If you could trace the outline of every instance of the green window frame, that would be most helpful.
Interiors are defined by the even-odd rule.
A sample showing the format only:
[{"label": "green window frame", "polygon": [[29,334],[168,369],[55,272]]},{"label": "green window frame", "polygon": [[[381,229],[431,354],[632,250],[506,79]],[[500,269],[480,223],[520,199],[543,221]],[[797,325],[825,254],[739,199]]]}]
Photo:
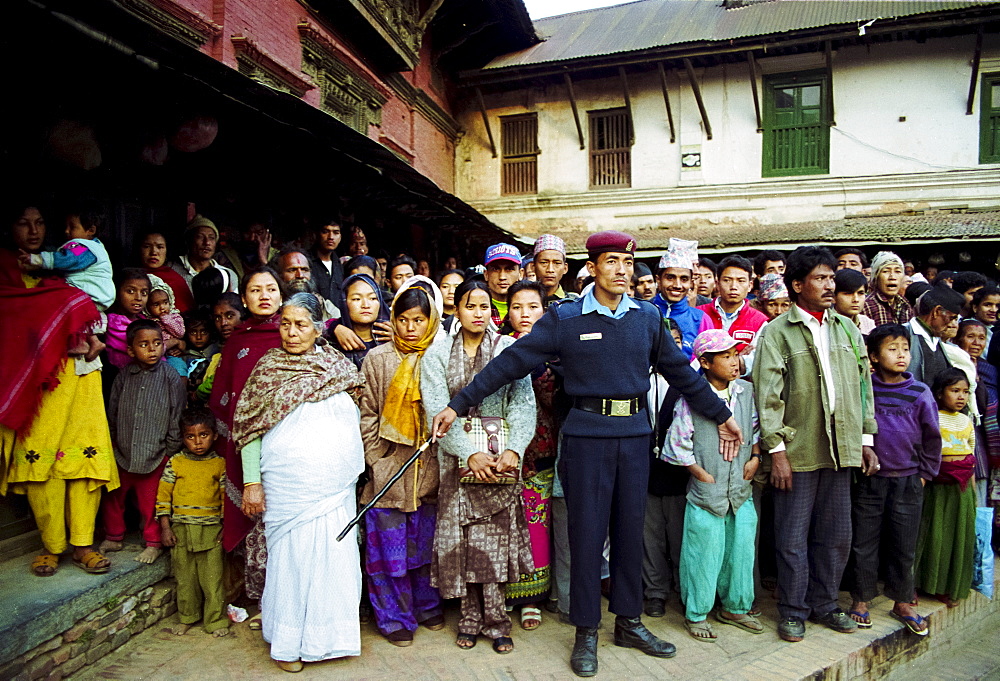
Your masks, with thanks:
[{"label": "green window frame", "polygon": [[773,74],[764,77],[763,143],[762,177],[779,177],[829,173],[830,119],[830,89],[827,74],[823,70],[791,74]]},{"label": "green window frame", "polygon": [[980,112],[980,146],[979,163],[1000,163],[1000,73],[983,74],[981,82]]}]

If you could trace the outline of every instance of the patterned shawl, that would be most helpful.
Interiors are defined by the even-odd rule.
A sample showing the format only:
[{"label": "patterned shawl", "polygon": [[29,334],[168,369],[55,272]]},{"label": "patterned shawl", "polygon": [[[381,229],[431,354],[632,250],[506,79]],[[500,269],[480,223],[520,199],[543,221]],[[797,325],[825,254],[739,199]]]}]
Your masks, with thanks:
[{"label": "patterned shawl", "polygon": [[[409,446],[415,446],[427,439],[428,431],[422,405],[420,390],[420,360],[440,329],[440,292],[434,284],[424,277],[411,277],[398,289],[393,301],[390,319],[394,326],[396,319],[395,305],[399,297],[412,288],[417,288],[428,294],[430,313],[426,331],[420,339],[411,344],[394,333],[393,342],[401,361],[388,388],[380,420],[379,436],[389,441]],[[423,286],[415,286],[419,282],[423,282]]]},{"label": "patterned shawl", "polygon": [[298,355],[290,354],[280,348],[269,350],[257,363],[236,406],[233,428],[233,436],[237,449],[262,436],[296,408],[306,402],[320,402],[338,393],[360,387],[365,379],[350,360],[324,342],[313,351]]}]

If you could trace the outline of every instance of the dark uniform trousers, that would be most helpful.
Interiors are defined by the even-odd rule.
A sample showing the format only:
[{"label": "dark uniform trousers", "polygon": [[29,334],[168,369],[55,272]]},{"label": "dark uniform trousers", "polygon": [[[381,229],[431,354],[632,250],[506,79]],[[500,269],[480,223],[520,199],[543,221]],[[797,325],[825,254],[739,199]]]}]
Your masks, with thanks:
[{"label": "dark uniform trousers", "polygon": [[643,530],[649,470],[649,436],[614,438],[595,438],[564,435],[559,472],[567,503],[571,565],[570,596],[570,617],[575,626],[597,627],[601,619],[601,570],[605,538],[610,530],[611,553],[610,560],[611,591],[609,609],[615,614],[627,617],[639,617],[642,610],[642,590]]}]

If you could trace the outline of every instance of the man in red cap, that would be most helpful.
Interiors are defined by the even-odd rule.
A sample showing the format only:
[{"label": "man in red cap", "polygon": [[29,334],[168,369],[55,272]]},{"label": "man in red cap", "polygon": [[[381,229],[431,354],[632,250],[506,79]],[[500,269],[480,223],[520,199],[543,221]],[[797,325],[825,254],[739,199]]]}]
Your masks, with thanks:
[{"label": "man in red cap", "polygon": [[570,665],[578,677],[597,674],[597,639],[601,613],[600,581],[603,544],[611,529],[611,579],[610,610],[616,614],[614,644],[659,657],[673,657],[675,646],[654,636],[642,623],[642,535],[649,464],[650,421],[645,401],[652,366],[683,394],[694,411],[719,424],[721,450],[728,460],[735,456],[742,434],[725,405],[693,370],[664,327],[658,311],[649,302],[632,300],[626,294],[633,272],[635,238],[618,230],[593,234],[587,241],[587,272],[594,277],[594,287],[579,299],[551,305],[530,333],[492,360],[463,391],[454,397],[447,408],[433,418],[432,432],[438,437],[446,433],[459,413],[463,414],[504,385],[529,374],[535,366],[560,359],[566,392],[573,404],[562,428],[563,446],[559,468],[568,508],[571,564],[570,618],[578,629]]}]

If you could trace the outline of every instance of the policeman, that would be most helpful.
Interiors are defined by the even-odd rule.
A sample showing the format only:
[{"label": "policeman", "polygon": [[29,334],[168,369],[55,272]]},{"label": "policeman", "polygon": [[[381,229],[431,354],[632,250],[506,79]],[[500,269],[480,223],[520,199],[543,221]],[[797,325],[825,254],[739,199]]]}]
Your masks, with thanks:
[{"label": "policeman", "polygon": [[594,287],[579,299],[552,305],[530,333],[496,357],[433,420],[432,431],[438,437],[446,433],[459,413],[464,413],[504,385],[529,374],[534,367],[559,359],[563,368],[565,392],[572,398],[572,407],[562,428],[563,450],[559,473],[567,500],[571,563],[570,616],[577,629],[570,665],[578,677],[597,674],[597,641],[601,612],[600,576],[603,544],[611,529],[611,578],[610,611],[616,614],[614,644],[658,657],[673,657],[675,646],[654,636],[642,623],[642,535],[648,475],[650,423],[645,406],[652,365],[686,398],[696,412],[718,423],[723,456],[732,459],[743,436],[724,403],[715,396],[708,383],[695,372],[665,330],[657,309],[647,302],[631,300],[626,294],[633,272],[635,238],[619,231],[604,231],[587,238],[587,272],[594,277]]}]

